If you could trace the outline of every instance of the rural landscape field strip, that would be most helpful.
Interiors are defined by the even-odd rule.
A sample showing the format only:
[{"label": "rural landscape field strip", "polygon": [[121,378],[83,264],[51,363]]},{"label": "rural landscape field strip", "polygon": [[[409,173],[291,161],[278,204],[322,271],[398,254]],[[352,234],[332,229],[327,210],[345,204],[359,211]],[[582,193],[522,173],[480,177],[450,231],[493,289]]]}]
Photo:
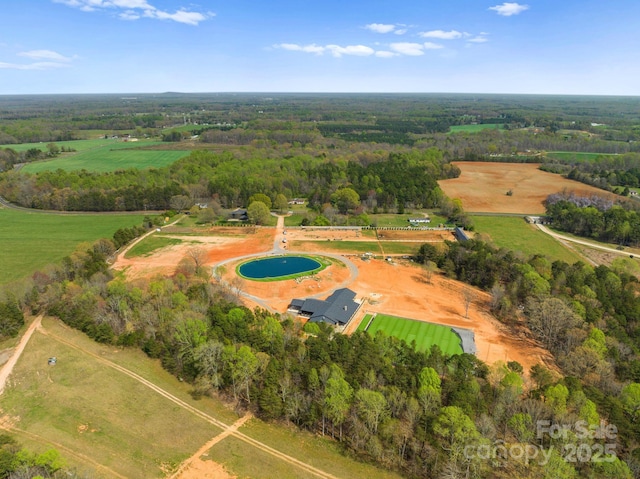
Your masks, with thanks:
[{"label": "rural landscape field strip", "polygon": [[[99,362],[120,372],[132,378],[146,386],[162,396],[211,424],[226,430],[230,429],[234,425],[228,425],[218,420],[198,409],[194,407],[139,375],[127,369],[94,353],[72,343],[57,335],[41,330],[42,333],[51,337],[57,341],[92,357]],[[294,465],[318,477],[326,479],[337,479],[336,476],[329,474],[291,456],[284,454],[277,450],[238,431],[232,431],[230,434],[247,443],[290,464]]]}]

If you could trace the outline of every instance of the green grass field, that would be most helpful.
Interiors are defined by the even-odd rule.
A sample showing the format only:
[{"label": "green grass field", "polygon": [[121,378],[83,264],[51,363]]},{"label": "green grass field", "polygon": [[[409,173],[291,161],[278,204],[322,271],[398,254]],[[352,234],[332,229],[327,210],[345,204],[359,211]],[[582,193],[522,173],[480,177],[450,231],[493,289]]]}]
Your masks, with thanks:
[{"label": "green grass field", "polygon": [[415,341],[417,351],[427,351],[433,344],[437,344],[444,353],[449,355],[458,354],[462,354],[461,340],[457,334],[452,331],[450,327],[415,320],[380,314],[376,314],[371,322],[371,315],[366,315],[360,324],[358,330],[367,332],[374,336],[378,330],[384,331],[387,335],[395,337],[403,340],[410,344]]},{"label": "green grass field", "polygon": [[181,244],[183,240],[154,234],[147,237],[135,245],[126,253],[125,258],[131,258],[141,256],[146,256],[158,249],[174,245]]},{"label": "green grass field", "polygon": [[[162,143],[156,140],[143,140],[136,142],[125,142],[114,139],[97,138],[89,140],[78,140],[54,142],[46,142],[30,143],[16,144],[0,145],[0,148],[10,148],[19,152],[28,150],[34,148],[40,149],[42,151],[47,151],[47,144],[53,143],[61,148],[63,147],[75,150],[73,153],[106,147],[111,149],[122,148],[127,148],[156,145]],[[63,153],[60,155],[68,155],[71,153]]]},{"label": "green grass field", "polygon": [[563,161],[591,161],[601,156],[613,156],[608,154],[585,152],[556,151],[550,151],[552,152],[547,152],[546,157],[548,159],[555,159]]},{"label": "green grass field", "polygon": [[[190,394],[192,386],[179,380],[164,370],[158,360],[151,360],[139,350],[118,348],[93,342],[83,334],[67,327],[57,320],[45,318],[43,322],[44,331],[34,333],[15,369],[0,402],[3,414],[15,429],[10,432],[18,441],[33,451],[42,452],[52,447],[58,449],[69,465],[87,473],[87,477],[114,477],[118,474],[131,479],[166,477],[179,465],[222,430],[116,368],[121,366],[150,382],[192,407],[228,425],[238,420],[238,416],[219,401],[208,397],[193,399]],[[338,443],[293,428],[252,419],[239,430],[268,446],[338,477],[397,479],[402,477],[353,460],[343,454]],[[233,474],[245,478],[292,478],[312,477],[297,467],[230,436],[222,440],[210,450],[206,458],[220,462]],[[57,358],[56,366],[47,366],[47,359],[53,355]]]},{"label": "green grass field", "polygon": [[502,247],[521,252],[527,256],[537,254],[546,255],[551,261],[560,260],[571,263],[581,260],[580,256],[572,250],[568,249],[559,242],[541,231],[533,225],[529,224],[521,217],[492,216],[472,216],[476,232],[489,237],[487,239],[497,247]]},{"label": "green grass field", "polygon": [[157,150],[145,150],[134,147],[133,144],[119,143],[135,149],[115,148],[106,146],[95,149],[89,149],[81,152],[70,154],[46,161],[42,161],[26,164],[21,171],[32,173],[60,169],[68,171],[85,169],[94,172],[109,172],[122,169],[135,168],[139,169],[160,168],[171,164],[179,159],[188,155],[189,151]]},{"label": "green grass field", "polygon": [[110,215],[112,214],[94,215],[83,214],[77,215],[63,215],[40,213],[30,213],[0,208],[0,265],[0,284],[7,283],[27,276],[49,264],[58,263],[64,257],[73,252],[78,244],[84,242],[92,242],[101,238],[111,238],[117,229],[142,224],[143,215],[135,214]]},{"label": "green grass field", "polygon": [[294,250],[298,248],[302,248],[306,245],[314,245],[314,249],[317,250],[331,251],[341,253],[349,253],[360,254],[368,252],[378,255],[382,254],[378,243],[373,241],[290,241],[290,249]]},{"label": "green grass field", "polygon": [[469,133],[473,133],[481,131],[487,129],[504,129],[504,124],[476,124],[474,125],[459,125],[450,127],[450,133],[465,132]]},{"label": "green grass field", "polygon": [[[100,362],[97,358],[60,341],[56,337],[36,332],[14,370],[11,380],[0,401],[3,412],[16,420],[15,427],[35,436],[43,449],[63,446],[61,453],[69,462],[74,463],[79,460],[67,451],[71,451],[88,456],[94,461],[128,478],[164,477],[160,467],[165,464],[175,467],[221,430],[177,405],[134,379]],[[64,328],[55,321],[45,321],[45,330],[102,356],[107,348],[91,341],[77,332]],[[118,354],[127,356],[133,354],[140,362],[144,359],[140,352],[124,350]],[[56,366],[48,366],[47,359],[53,355],[57,358]],[[155,375],[169,376],[157,366]],[[172,392],[180,393],[174,385]],[[179,382],[173,377],[174,384]]]}]

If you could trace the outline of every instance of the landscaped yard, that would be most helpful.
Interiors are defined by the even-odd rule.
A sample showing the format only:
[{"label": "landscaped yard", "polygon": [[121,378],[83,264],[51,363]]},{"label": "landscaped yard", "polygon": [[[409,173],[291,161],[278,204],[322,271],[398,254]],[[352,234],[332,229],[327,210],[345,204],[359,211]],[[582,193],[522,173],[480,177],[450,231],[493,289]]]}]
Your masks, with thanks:
[{"label": "landscaped yard", "polygon": [[450,355],[462,353],[461,341],[458,335],[449,327],[436,324],[381,314],[376,314],[373,318],[367,314],[358,327],[358,330],[365,331],[373,336],[379,331],[384,331],[387,335],[399,338],[410,344],[415,341],[417,351],[427,351],[432,345],[437,344],[444,353]]}]

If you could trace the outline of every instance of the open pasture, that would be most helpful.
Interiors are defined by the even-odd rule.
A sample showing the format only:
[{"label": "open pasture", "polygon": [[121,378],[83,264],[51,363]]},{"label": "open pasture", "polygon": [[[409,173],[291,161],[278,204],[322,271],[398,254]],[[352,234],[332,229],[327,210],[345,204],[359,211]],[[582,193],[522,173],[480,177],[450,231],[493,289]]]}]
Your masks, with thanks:
[{"label": "open pasture", "polygon": [[[454,162],[462,171],[458,178],[442,180],[437,182],[448,197],[461,199],[464,210],[471,213],[478,212],[527,214],[542,214],[546,211],[542,202],[551,194],[564,191],[586,196],[597,195],[610,197],[615,195],[591,186],[567,179],[560,175],[541,171],[538,164],[520,163],[473,162]],[[512,192],[511,196],[507,195],[508,190]]]},{"label": "open pasture", "polygon": [[142,140],[138,142],[125,142],[121,140],[108,138],[98,138],[89,140],[74,140],[68,141],[46,142],[12,144],[0,145],[0,148],[10,148],[19,152],[35,148],[46,152],[48,144],[53,143],[59,147],[74,150],[70,153],[62,153],[62,155],[66,155],[104,147],[113,148],[128,148],[144,146],[150,146],[162,143],[154,140]]},{"label": "open pasture", "polygon": [[80,242],[92,242],[101,238],[111,238],[117,229],[142,224],[143,215],[135,214],[62,214],[32,213],[0,208],[0,265],[0,284],[7,283],[27,276],[49,264],[60,262],[63,257],[72,253]]},{"label": "open pasture", "polygon": [[556,151],[546,152],[546,159],[554,159],[564,161],[591,161],[596,159],[601,156],[614,156],[611,154],[609,154],[586,152]]},{"label": "open pasture", "polygon": [[148,150],[132,147],[132,144],[122,143],[117,145],[127,145],[130,150],[124,147],[114,148],[107,146],[101,147],[59,157],[51,160],[29,163],[23,167],[23,172],[34,173],[59,169],[70,171],[83,169],[93,172],[108,172],[125,169],[134,168],[138,169],[159,168],[169,165],[181,158],[188,155],[189,151],[159,150]]},{"label": "open pasture", "polygon": [[464,132],[469,133],[475,133],[483,130],[490,129],[504,129],[504,124],[473,124],[471,125],[461,125],[451,126],[449,132],[452,133]]},{"label": "open pasture", "polygon": [[376,331],[382,331],[389,335],[405,341],[410,344],[415,340],[416,350],[421,351],[427,351],[432,345],[437,344],[444,353],[450,355],[462,353],[461,341],[458,335],[449,327],[436,324],[382,314],[377,314],[374,316],[366,315],[357,330],[365,331],[375,337]]},{"label": "open pasture", "polygon": [[560,260],[571,264],[582,259],[579,255],[539,229],[535,225],[529,224],[522,217],[506,216],[472,216],[472,220],[475,227],[475,231],[481,235],[480,237],[487,240],[498,248],[502,247],[516,251],[519,251],[528,256],[538,254],[547,256],[551,261]]}]

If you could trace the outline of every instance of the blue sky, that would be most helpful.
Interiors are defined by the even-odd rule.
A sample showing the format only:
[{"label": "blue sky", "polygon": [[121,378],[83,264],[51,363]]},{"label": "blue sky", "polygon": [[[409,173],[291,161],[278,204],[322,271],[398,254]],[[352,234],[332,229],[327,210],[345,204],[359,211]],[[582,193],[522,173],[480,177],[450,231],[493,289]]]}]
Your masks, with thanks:
[{"label": "blue sky", "polygon": [[13,0],[3,2],[0,14],[0,94],[50,93],[217,92],[440,92],[640,95],[640,0],[526,0],[506,3],[493,0],[264,0],[190,1],[168,0]]}]

